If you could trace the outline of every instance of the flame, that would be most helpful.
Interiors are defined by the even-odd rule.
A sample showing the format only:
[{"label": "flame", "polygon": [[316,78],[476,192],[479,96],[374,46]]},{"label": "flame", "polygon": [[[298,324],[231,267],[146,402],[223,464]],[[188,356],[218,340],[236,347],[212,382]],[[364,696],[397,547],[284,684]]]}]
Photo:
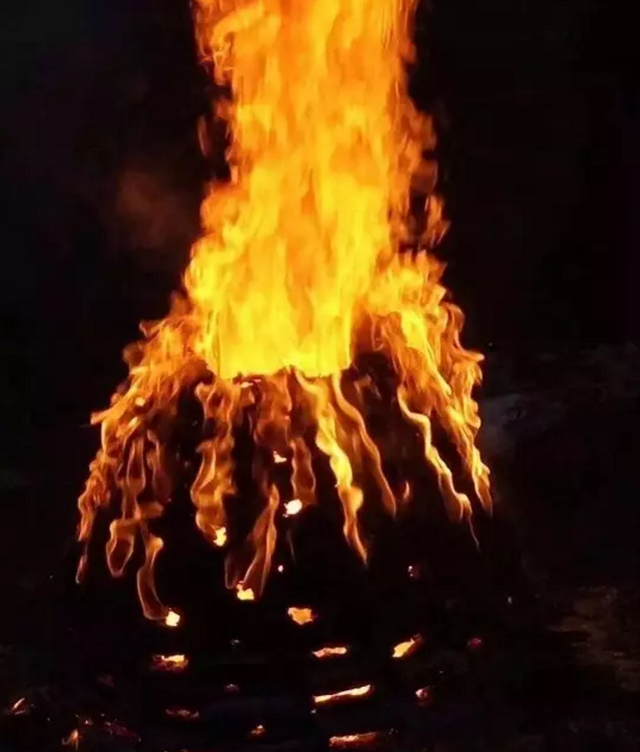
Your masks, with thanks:
[{"label": "flame", "polygon": [[349,648],[345,646],[327,646],[312,652],[313,656],[321,660],[334,657],[344,656],[348,654]]},{"label": "flame", "polygon": [[373,685],[368,684],[332,693],[312,696],[314,704],[320,706],[338,703],[349,700],[362,698],[370,696],[374,690]]},{"label": "flame", "polygon": [[[254,475],[264,504],[248,540],[254,555],[248,567],[232,550],[226,554],[226,582],[245,601],[261,595],[277,539],[276,516],[281,500],[274,465],[289,469],[296,503],[285,503],[285,515],[317,502],[313,458],[324,455],[333,472],[344,518],[344,536],[364,560],[368,554],[360,521],[365,473],[376,482],[389,515],[411,498],[408,481],[398,499],[386,480],[380,450],[371,436],[364,416],[364,399],[381,395],[372,379],[353,377],[354,365],[370,353],[385,357],[394,369],[397,384],[395,400],[405,420],[420,433],[425,461],[437,478],[449,515],[457,521],[470,517],[472,504],[433,442],[432,422],[437,420],[457,448],[478,500],[490,509],[489,471],[474,444],[480,421],[472,391],[481,378],[481,355],[465,350],[459,341],[464,318],[442,283],[443,266],[430,252],[448,227],[433,189],[437,175],[435,162],[423,158],[436,144],[431,120],[417,111],[408,95],[405,65],[415,59],[410,30],[417,0],[325,0],[311,3],[286,0],[195,0],[195,28],[201,55],[230,97],[216,103],[217,116],[227,121],[232,137],[227,156],[232,175],[229,184],[211,186],[202,204],[202,235],[194,245],[182,288],[165,319],[141,325],[144,338],[124,351],[130,377],[114,394],[109,407],[91,416],[101,431],[101,445],[78,503],[81,515],[78,537],[86,546],[76,575],[81,578],[86,570],[88,545],[99,510],[117,506],[120,515],[111,525],[106,557],[113,576],[122,575],[139,540],[147,552],[138,574],[138,590],[145,616],[176,627],[180,619],[162,605],[154,587],[154,568],[163,543],[150,529],[171,501],[175,479],[164,436],[184,390],[194,388],[207,429],[199,449],[200,467],[191,489],[197,527],[212,545],[226,546],[229,528],[224,501],[236,495],[233,459],[237,428],[249,413],[256,453],[271,460],[254,462]],[[410,197],[424,197],[423,217],[410,218]],[[354,382],[355,395],[348,398],[342,387],[347,377]]]},{"label": "flame", "polygon": [[301,608],[297,607],[290,607],[287,612],[288,615],[292,621],[301,626],[314,622],[316,619],[316,615],[312,609],[305,607]]},{"label": "flame", "polygon": [[416,652],[423,643],[423,639],[421,635],[417,635],[407,640],[395,645],[392,652],[392,657],[395,659],[401,659],[410,656]]},{"label": "flame", "polygon": [[152,656],[151,670],[170,672],[180,672],[185,670],[189,664],[188,658],[183,654],[166,655],[159,654]]}]

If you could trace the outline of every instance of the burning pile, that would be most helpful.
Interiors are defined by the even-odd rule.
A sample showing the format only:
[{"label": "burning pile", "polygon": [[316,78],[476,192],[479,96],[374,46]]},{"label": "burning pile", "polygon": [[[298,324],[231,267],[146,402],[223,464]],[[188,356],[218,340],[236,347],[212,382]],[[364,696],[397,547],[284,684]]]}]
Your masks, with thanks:
[{"label": "burning pile", "polygon": [[[278,515],[302,514],[309,505],[327,502],[316,493],[319,467],[331,471],[342,508],[345,538],[364,560],[367,554],[366,535],[359,518],[365,497],[376,496],[390,515],[411,500],[410,479],[389,471],[379,447],[387,426],[373,430],[370,413],[397,414],[421,434],[425,461],[434,471],[451,518],[461,520],[471,515],[472,501],[431,439],[434,420],[456,447],[474,493],[485,509],[490,507],[489,473],[474,443],[480,421],[471,390],[480,379],[480,356],[461,347],[462,312],[450,302],[440,279],[444,268],[429,252],[446,229],[439,201],[431,194],[437,173],[433,161],[423,157],[435,144],[430,120],[417,112],[408,96],[405,66],[413,57],[410,28],[416,0],[322,0],[198,0],[195,24],[200,50],[229,96],[217,102],[216,115],[229,123],[231,182],[211,187],[202,205],[203,234],[194,246],[183,286],[165,320],[141,325],[145,338],[124,351],[130,373],[107,409],[92,416],[103,438],[80,501],[80,540],[88,544],[99,510],[117,510],[106,552],[111,573],[122,574],[140,538],[147,554],[138,574],[138,590],[146,617],[165,621],[171,613],[157,597],[152,570],[163,543],[154,523],[169,505],[183,467],[170,446],[183,394],[195,395],[203,415],[199,470],[190,484],[196,524],[213,546],[227,547],[226,580],[242,600],[257,597],[264,588],[276,542]],[[237,454],[240,435],[251,437],[250,477],[261,504],[247,540],[239,547],[229,506],[243,501],[238,489]],[[425,209],[419,218],[410,215],[410,202],[419,194]],[[384,361],[387,370],[367,367],[371,360]],[[77,575],[82,576],[87,564],[86,548]]]}]

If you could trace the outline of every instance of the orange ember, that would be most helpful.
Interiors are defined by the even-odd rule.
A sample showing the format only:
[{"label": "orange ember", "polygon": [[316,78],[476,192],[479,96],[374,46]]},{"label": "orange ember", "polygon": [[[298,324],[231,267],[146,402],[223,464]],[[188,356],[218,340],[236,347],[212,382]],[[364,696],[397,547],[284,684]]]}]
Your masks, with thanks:
[{"label": "orange ember", "polygon": [[335,657],[339,657],[347,655],[349,651],[349,648],[345,646],[330,646],[322,648],[315,651],[311,654],[318,659],[322,660]]},{"label": "orange ember", "polygon": [[[153,573],[164,544],[151,525],[172,501],[174,462],[163,439],[184,391],[194,388],[204,416],[199,470],[191,488],[197,526],[211,544],[227,548],[230,530],[225,505],[236,493],[233,454],[237,426],[250,414],[254,445],[263,459],[253,470],[264,504],[250,534],[251,562],[227,550],[227,583],[243,601],[260,596],[271,566],[279,516],[292,516],[318,501],[312,459],[324,455],[335,477],[336,492],[343,508],[345,538],[364,560],[368,556],[360,522],[365,473],[376,482],[389,515],[411,501],[409,482],[392,489],[384,473],[380,450],[370,434],[363,405],[378,391],[372,381],[352,376],[358,359],[373,354],[387,359],[396,374],[395,401],[406,422],[422,437],[424,460],[435,474],[452,520],[468,519],[472,505],[432,440],[432,420],[439,423],[457,448],[480,503],[490,509],[489,473],[474,443],[480,422],[472,391],[481,378],[480,355],[463,349],[459,339],[464,318],[442,284],[443,265],[429,253],[447,229],[440,202],[433,194],[437,166],[423,155],[435,146],[431,120],[417,111],[408,95],[405,66],[415,58],[410,29],[417,0],[331,0],[313,3],[284,0],[195,0],[195,26],[201,56],[213,68],[215,79],[232,93],[217,105],[217,115],[227,121],[232,138],[228,154],[231,182],[211,187],[202,204],[202,235],[193,247],[183,286],[165,320],[142,324],[143,339],[124,351],[130,374],[106,408],[92,416],[101,429],[101,445],[80,500],[79,540],[88,543],[98,510],[116,507],[120,515],[111,525],[106,557],[112,574],[121,576],[139,540],[146,552],[136,580],[145,615],[176,627],[179,620],[158,600]],[[425,209],[421,219],[409,217],[410,197],[422,196]],[[293,500],[283,501],[282,474],[289,474]],[[86,552],[77,571],[80,578],[87,564]]]},{"label": "orange ember", "polygon": [[392,657],[395,659],[400,659],[411,656],[413,654],[418,650],[423,643],[423,639],[420,634],[406,641],[401,642],[394,646],[392,653]]},{"label": "orange ember", "polygon": [[330,738],[329,745],[331,749],[347,750],[352,749],[370,749],[378,746],[388,739],[388,734],[381,732],[366,732],[366,733],[343,735],[345,736],[335,736]]},{"label": "orange ember", "polygon": [[312,696],[314,704],[318,706],[335,704],[350,700],[363,698],[369,696],[373,693],[374,689],[371,684],[364,685],[332,693]]},{"label": "orange ember", "polygon": [[185,670],[189,664],[188,658],[184,654],[166,655],[158,654],[153,656],[152,657],[151,668],[155,671],[160,671],[177,673]]},{"label": "orange ember", "polygon": [[312,609],[305,607],[290,607],[287,612],[290,619],[297,624],[301,626],[314,622],[316,618],[316,616]]}]

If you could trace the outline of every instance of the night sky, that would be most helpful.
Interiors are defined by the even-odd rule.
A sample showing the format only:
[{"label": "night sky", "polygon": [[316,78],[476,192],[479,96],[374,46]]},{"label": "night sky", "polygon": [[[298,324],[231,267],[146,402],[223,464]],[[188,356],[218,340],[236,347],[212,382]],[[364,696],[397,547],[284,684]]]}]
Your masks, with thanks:
[{"label": "night sky", "polygon": [[[69,462],[83,467],[95,448],[96,434],[86,431],[86,451],[70,459],[65,452],[67,437],[77,436],[90,410],[105,404],[116,382],[124,375],[119,352],[136,335],[138,320],[162,316],[171,290],[176,287],[198,225],[198,207],[204,182],[211,173],[198,151],[194,125],[207,100],[206,80],[195,59],[187,0],[68,0],[57,2],[13,3],[3,19],[1,82],[0,156],[3,178],[2,408],[5,420],[3,451],[11,466],[58,463],[76,484]],[[468,313],[468,342],[516,356],[521,353],[636,337],[638,326],[635,196],[640,164],[637,136],[639,121],[637,80],[632,77],[633,23],[626,11],[599,0],[463,0],[434,1],[431,17],[423,7],[419,15],[420,63],[411,83],[417,100],[435,109],[440,134],[442,185],[454,226],[440,251],[449,264],[447,281]]]}]

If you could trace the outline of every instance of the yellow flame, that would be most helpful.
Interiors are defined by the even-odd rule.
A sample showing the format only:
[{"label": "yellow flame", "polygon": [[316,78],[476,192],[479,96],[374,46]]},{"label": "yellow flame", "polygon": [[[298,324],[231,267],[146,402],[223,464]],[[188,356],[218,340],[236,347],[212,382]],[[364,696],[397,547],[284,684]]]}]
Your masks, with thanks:
[{"label": "yellow flame", "polygon": [[[193,387],[208,429],[199,448],[200,468],[191,489],[197,527],[213,545],[226,546],[229,530],[224,501],[237,494],[233,471],[236,428],[249,410],[256,450],[274,460],[253,468],[264,504],[248,540],[254,555],[249,564],[228,552],[225,579],[243,601],[260,596],[267,578],[276,541],[276,516],[281,492],[272,467],[289,457],[296,513],[317,501],[313,461],[322,454],[333,472],[344,516],[343,535],[364,560],[368,553],[360,522],[365,474],[372,476],[390,515],[398,503],[385,477],[380,450],[370,435],[363,410],[365,395],[380,395],[373,380],[349,375],[356,387],[355,404],[343,392],[342,378],[359,358],[374,353],[387,359],[397,375],[397,402],[406,421],[420,431],[426,463],[435,474],[452,519],[467,519],[473,505],[432,441],[432,421],[441,425],[459,452],[478,500],[490,509],[489,473],[474,443],[480,422],[472,391],[481,378],[480,355],[463,349],[459,339],[464,318],[442,284],[443,265],[429,253],[446,229],[441,203],[433,193],[437,165],[423,155],[436,144],[430,118],[419,114],[408,95],[405,66],[415,58],[410,32],[416,0],[324,0],[315,3],[285,0],[195,0],[195,24],[200,53],[230,97],[216,103],[217,116],[227,121],[231,135],[229,184],[211,186],[202,204],[202,235],[194,245],[181,292],[164,320],[142,324],[144,339],[124,351],[130,378],[113,396],[110,406],[91,418],[101,429],[101,445],[78,503],[81,515],[78,536],[85,544],[77,578],[86,572],[88,546],[98,510],[117,504],[121,515],[111,524],[107,555],[110,572],[121,576],[139,539],[147,550],[137,581],[145,615],[173,627],[156,593],[152,578],[163,542],[149,530],[171,501],[174,480],[166,447],[155,432],[160,414],[170,421],[186,388]],[[409,215],[411,195],[424,198],[424,215],[416,222]],[[410,486],[407,481],[398,501],[409,502]]]}]

